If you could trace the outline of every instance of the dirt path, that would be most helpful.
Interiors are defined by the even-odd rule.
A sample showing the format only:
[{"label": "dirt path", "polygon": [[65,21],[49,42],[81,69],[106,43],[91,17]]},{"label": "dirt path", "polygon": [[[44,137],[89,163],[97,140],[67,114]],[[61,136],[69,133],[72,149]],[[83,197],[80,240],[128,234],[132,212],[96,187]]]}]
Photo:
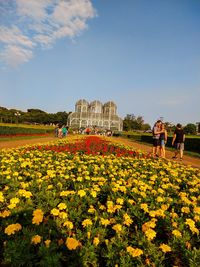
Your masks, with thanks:
[{"label": "dirt path", "polygon": [[[1,141],[0,144],[0,149],[7,148],[14,148],[22,146],[37,144],[46,143],[52,141],[58,140],[57,138],[53,137],[45,137],[41,138],[27,139],[22,140],[6,141]],[[117,137],[112,137],[107,139],[111,141],[111,142],[120,143],[134,148],[135,149],[143,151],[149,153],[151,153],[152,149],[152,147],[148,145],[143,144],[136,142],[133,140],[128,140],[123,138]],[[197,158],[184,155],[183,164],[188,165],[195,167],[200,168],[200,159]],[[170,160],[172,160],[172,156],[175,154],[172,151],[166,150],[166,158]],[[76,138],[76,136],[67,136],[67,139],[72,139]],[[179,158],[176,160],[180,162]]]}]

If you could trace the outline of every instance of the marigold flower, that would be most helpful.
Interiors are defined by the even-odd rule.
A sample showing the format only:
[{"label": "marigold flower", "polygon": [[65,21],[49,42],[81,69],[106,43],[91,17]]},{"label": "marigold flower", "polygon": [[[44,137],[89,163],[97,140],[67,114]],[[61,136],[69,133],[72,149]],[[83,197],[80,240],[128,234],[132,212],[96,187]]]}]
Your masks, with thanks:
[{"label": "marigold flower", "polygon": [[85,227],[89,226],[93,224],[91,220],[89,219],[85,219],[82,223],[83,227]]},{"label": "marigold flower", "polygon": [[130,226],[131,225],[133,221],[127,213],[126,213],[123,215],[124,221],[123,223],[128,226]]},{"label": "marigold flower", "polygon": [[108,219],[100,218],[100,221],[102,225],[106,226],[110,224],[110,220]]},{"label": "marigold flower", "polygon": [[43,213],[41,209],[36,209],[33,213],[32,225],[33,224],[39,225],[43,220]]},{"label": "marigold flower", "polygon": [[66,245],[69,250],[74,250],[80,245],[79,241],[78,241],[74,238],[72,238],[68,237],[66,241]]},{"label": "marigold flower", "polygon": [[5,218],[9,216],[10,216],[11,212],[7,210],[2,211],[4,212],[0,212],[0,217]]},{"label": "marigold flower", "polygon": [[58,206],[59,210],[62,210],[67,208],[67,205],[64,203],[60,203]]},{"label": "marigold flower", "polygon": [[171,247],[165,244],[161,244],[159,247],[164,253],[169,252],[171,251]]},{"label": "marigold flower", "polygon": [[32,237],[31,242],[31,243],[37,245],[35,244],[39,244],[41,241],[41,236],[37,235],[36,235]]},{"label": "marigold flower", "polygon": [[20,231],[22,228],[22,226],[18,223],[14,224],[11,224],[6,227],[4,231],[6,235],[7,234],[8,235],[15,234],[15,232]]},{"label": "marigold flower", "polygon": [[58,216],[59,214],[59,210],[55,208],[51,210],[51,214],[55,216]]},{"label": "marigold flower", "polygon": [[4,202],[4,197],[2,192],[0,192],[0,202]]},{"label": "marigold flower", "polygon": [[149,228],[146,232],[145,230],[145,234],[147,238],[149,241],[153,240],[156,236],[156,232],[154,230],[150,229]]},{"label": "marigold flower", "polygon": [[98,237],[94,237],[93,243],[96,247],[99,243],[100,242]]},{"label": "marigold flower", "polygon": [[116,231],[118,233],[122,231],[122,225],[121,224],[117,224],[113,226],[112,229]]},{"label": "marigold flower", "polygon": [[138,248],[134,248],[130,246],[127,247],[127,252],[133,257],[138,257],[143,254],[143,250],[142,250]]},{"label": "marigold flower", "polygon": [[172,234],[178,238],[178,237],[182,237],[182,236],[181,232],[175,229],[175,230],[172,231]]},{"label": "marigold flower", "polygon": [[140,205],[141,209],[142,209],[146,212],[148,212],[148,205],[145,203],[141,204]]},{"label": "marigold flower", "polygon": [[63,226],[65,226],[69,229],[73,229],[73,223],[71,221],[68,221],[64,222]]},{"label": "marigold flower", "polygon": [[49,240],[45,240],[44,242],[47,248],[50,246],[51,240],[47,239]]},{"label": "marigold flower", "polygon": [[77,194],[81,197],[85,196],[86,194],[87,193],[83,190],[79,190]]}]

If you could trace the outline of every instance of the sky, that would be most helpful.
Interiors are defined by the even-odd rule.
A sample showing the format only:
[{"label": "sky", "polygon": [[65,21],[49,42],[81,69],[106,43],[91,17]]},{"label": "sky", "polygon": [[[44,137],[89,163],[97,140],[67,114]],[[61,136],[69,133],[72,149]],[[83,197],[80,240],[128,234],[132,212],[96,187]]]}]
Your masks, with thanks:
[{"label": "sky", "polygon": [[37,108],[50,113],[55,113],[59,111],[74,111],[76,100],[85,99],[90,102],[94,100],[99,100],[103,103],[111,100],[116,103],[118,115],[123,118],[128,114],[141,115],[147,123],[153,124],[161,116],[164,120],[175,124],[179,122],[183,124],[200,122],[200,0],[70,0],[0,0],[0,105],[9,109],[14,108],[25,111],[29,108]]}]

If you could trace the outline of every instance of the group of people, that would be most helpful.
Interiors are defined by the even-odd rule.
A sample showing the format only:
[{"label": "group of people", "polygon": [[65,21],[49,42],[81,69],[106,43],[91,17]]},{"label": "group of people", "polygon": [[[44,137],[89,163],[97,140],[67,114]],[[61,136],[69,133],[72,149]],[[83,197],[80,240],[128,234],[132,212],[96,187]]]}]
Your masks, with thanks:
[{"label": "group of people", "polygon": [[[160,120],[158,120],[155,124],[152,131],[153,135],[153,148],[152,153],[154,157],[158,157],[160,156],[164,158],[165,158],[165,146],[167,142],[167,138],[168,136],[167,131],[165,128],[165,124]],[[183,158],[184,144],[185,140],[185,136],[184,131],[181,124],[179,122],[176,126],[176,129],[175,129],[172,141],[172,145],[175,149],[175,153],[174,154],[173,159],[177,159],[178,154],[180,154],[180,160],[184,159]]]},{"label": "group of people", "polygon": [[59,126],[56,126],[54,134],[55,134],[55,137],[62,138],[67,136],[68,131],[68,127],[64,125],[60,126],[62,125],[57,125]]}]

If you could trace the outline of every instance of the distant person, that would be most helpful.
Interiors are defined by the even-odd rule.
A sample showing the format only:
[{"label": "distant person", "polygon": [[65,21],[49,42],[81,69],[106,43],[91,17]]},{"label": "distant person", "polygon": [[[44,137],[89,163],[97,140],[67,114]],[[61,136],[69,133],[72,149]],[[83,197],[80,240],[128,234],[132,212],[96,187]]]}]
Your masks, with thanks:
[{"label": "distant person", "polygon": [[62,136],[62,128],[63,127],[59,126],[58,131],[58,137],[61,138],[62,138],[63,134]]},{"label": "distant person", "polygon": [[62,130],[62,137],[66,137],[67,133],[67,129],[65,125],[63,125]]},{"label": "distant person", "polygon": [[54,130],[54,136],[57,137],[58,137],[58,126],[56,126]]},{"label": "distant person", "polygon": [[89,127],[88,126],[85,130],[85,132],[88,136],[89,135],[91,131]]},{"label": "distant person", "polygon": [[163,121],[159,120],[154,124],[152,131],[153,137],[153,146],[152,153],[153,157],[157,157],[160,156],[156,153],[158,153],[158,149],[160,146],[160,141],[159,141],[161,130],[161,126],[162,122]]},{"label": "distant person", "polygon": [[177,155],[180,154],[180,160],[184,159],[183,158],[184,144],[185,140],[185,136],[184,131],[181,124],[179,123],[178,123],[174,132],[172,143],[172,146],[174,146],[176,150],[175,149],[175,153],[173,157],[171,158],[176,159],[177,159]]},{"label": "distant person", "polygon": [[167,142],[167,131],[166,131],[164,123],[162,123],[161,126],[160,139],[159,137],[160,143],[160,153],[161,157],[165,158],[165,153],[166,155],[165,150],[165,145]]}]

